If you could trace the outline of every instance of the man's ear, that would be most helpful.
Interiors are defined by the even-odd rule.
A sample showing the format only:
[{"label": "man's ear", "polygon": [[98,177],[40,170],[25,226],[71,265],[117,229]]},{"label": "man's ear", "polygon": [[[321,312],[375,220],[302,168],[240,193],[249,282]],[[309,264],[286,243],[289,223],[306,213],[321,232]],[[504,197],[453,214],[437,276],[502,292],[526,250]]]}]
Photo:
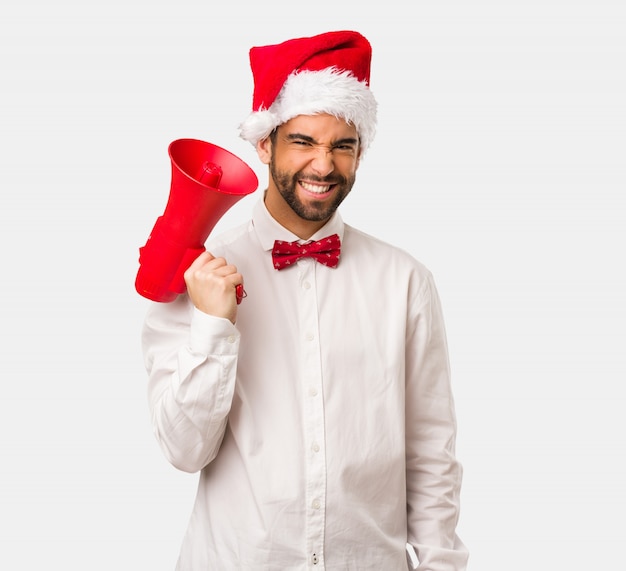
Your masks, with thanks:
[{"label": "man's ear", "polygon": [[262,163],[267,165],[270,163],[272,151],[272,146],[271,137],[267,135],[267,137],[256,143],[256,150],[259,157]]}]

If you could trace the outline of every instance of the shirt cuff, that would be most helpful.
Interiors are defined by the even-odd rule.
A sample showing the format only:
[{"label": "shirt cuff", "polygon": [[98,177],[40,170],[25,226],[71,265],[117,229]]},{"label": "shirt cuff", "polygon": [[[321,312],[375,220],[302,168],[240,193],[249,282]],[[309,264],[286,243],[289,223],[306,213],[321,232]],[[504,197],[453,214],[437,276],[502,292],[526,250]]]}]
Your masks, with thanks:
[{"label": "shirt cuff", "polygon": [[191,323],[189,345],[191,352],[206,355],[236,355],[239,347],[240,334],[231,321],[225,318],[217,317],[202,312],[194,307]]}]

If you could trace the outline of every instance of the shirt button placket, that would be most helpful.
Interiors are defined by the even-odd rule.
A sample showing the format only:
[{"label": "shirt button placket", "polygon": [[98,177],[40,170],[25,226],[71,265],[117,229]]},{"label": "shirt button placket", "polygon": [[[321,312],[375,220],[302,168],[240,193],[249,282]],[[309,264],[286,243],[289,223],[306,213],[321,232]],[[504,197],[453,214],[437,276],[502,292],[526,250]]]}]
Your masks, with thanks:
[{"label": "shirt button placket", "polygon": [[323,444],[325,440],[324,427],[324,408],[320,345],[318,325],[319,315],[315,276],[316,262],[308,257],[298,262],[300,272],[301,302],[301,374],[304,404],[304,419],[306,448],[309,452],[306,457],[306,542],[310,568],[317,570],[323,569],[323,551],[325,516],[326,466]]}]

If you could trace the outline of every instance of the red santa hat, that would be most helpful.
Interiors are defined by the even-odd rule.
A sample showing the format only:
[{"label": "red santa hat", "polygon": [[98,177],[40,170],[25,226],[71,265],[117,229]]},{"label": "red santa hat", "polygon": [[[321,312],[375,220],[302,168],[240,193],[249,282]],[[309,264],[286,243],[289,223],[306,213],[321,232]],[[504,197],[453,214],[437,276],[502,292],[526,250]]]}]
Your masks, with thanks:
[{"label": "red santa hat", "polygon": [[279,44],[252,48],[249,54],[254,83],[252,112],[240,126],[240,136],[254,145],[268,136],[276,127],[297,116],[325,113],[333,115],[355,125],[360,138],[363,152],[367,149],[375,134],[377,103],[369,87],[372,49],[368,40],[356,31],[334,31],[310,37],[292,39]]}]

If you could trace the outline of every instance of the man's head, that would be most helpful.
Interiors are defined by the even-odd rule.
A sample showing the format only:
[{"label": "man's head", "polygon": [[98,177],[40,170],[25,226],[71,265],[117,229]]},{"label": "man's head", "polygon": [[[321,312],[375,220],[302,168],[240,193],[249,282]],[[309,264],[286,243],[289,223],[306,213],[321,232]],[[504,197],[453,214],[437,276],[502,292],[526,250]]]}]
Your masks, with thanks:
[{"label": "man's head", "polygon": [[252,112],[241,126],[241,137],[255,145],[261,160],[269,166],[270,178],[265,196],[265,205],[276,220],[300,237],[307,238],[324,225],[352,189],[360,159],[373,138],[376,124],[376,102],[369,88],[371,46],[365,38],[356,32],[329,32],[309,38],[300,38],[271,46],[251,48],[250,60],[255,82]]},{"label": "man's head", "polygon": [[252,112],[240,126],[241,137],[255,145],[267,137],[280,125],[299,115],[329,114],[342,119],[356,127],[360,141],[361,155],[367,150],[375,135],[377,103],[369,87],[372,50],[369,41],[356,31],[335,31],[314,36],[292,39],[279,44],[251,48],[249,56],[254,79],[254,88]]}]

